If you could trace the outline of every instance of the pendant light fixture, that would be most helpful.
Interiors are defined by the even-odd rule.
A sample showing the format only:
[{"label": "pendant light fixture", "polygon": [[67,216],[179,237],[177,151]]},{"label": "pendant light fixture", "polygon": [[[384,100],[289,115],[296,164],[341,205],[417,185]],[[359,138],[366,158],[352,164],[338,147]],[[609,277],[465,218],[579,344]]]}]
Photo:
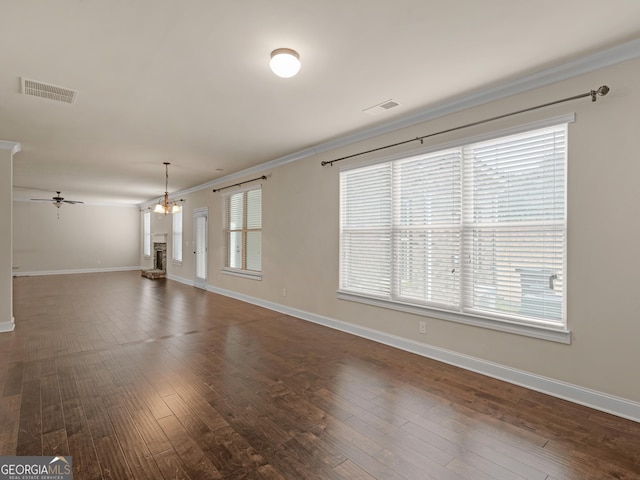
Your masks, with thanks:
[{"label": "pendant light fixture", "polygon": [[[158,203],[154,209],[154,213],[160,213],[166,215],[169,213],[177,213],[181,211],[181,206],[176,202],[169,203],[168,186],[168,166],[171,164],[168,162],[162,162],[165,166],[165,191],[164,196],[163,203]],[[183,200],[178,201],[181,203]]]},{"label": "pendant light fixture", "polygon": [[301,68],[300,55],[294,50],[286,48],[280,48],[271,52],[270,69],[278,76],[284,78],[289,78],[295,76]]}]

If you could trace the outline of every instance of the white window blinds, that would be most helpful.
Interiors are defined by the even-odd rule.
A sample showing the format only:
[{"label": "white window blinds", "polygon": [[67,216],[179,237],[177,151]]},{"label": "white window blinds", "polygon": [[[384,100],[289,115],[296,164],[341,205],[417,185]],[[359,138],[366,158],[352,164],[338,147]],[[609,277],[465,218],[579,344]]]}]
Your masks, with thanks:
[{"label": "white window blinds", "polygon": [[389,297],[391,285],[391,252],[392,236],[391,231],[392,213],[391,164],[387,163],[343,173],[341,193],[341,282],[342,288],[355,292],[378,296]]},{"label": "white window blinds", "polygon": [[183,218],[182,207],[178,206],[177,210],[172,213],[173,222],[172,235],[172,259],[177,262],[182,262],[183,254],[183,247],[182,243],[183,239]]},{"label": "white window blinds", "polygon": [[480,143],[465,148],[464,233],[467,243],[467,255],[470,273],[465,280],[464,293],[469,310],[558,322],[562,320],[562,299],[564,291],[565,225],[565,187],[566,125],[555,127]]},{"label": "white window blinds", "polygon": [[396,298],[436,306],[459,307],[459,280],[461,201],[460,151],[456,149],[421,156],[397,162],[395,166],[394,187],[396,198],[396,213],[394,233],[396,274]]},{"label": "white window blinds", "polygon": [[557,126],[341,172],[340,290],[377,299],[472,315],[529,322],[564,323],[563,298],[564,294],[566,125]]},{"label": "white window blinds", "polygon": [[225,197],[225,268],[257,272],[261,272],[262,220],[262,190],[260,188],[231,194]]},{"label": "white window blinds", "polygon": [[262,237],[261,233],[262,221],[262,189],[257,189],[246,192],[246,226],[245,255],[246,269],[253,271],[261,271],[261,253]]},{"label": "white window blinds", "polygon": [[143,255],[148,258],[151,254],[151,213],[148,211],[143,213]]},{"label": "white window blinds", "polygon": [[194,232],[195,266],[196,286],[199,283],[206,285],[207,273],[207,224],[208,218],[207,214],[200,213],[194,216]]}]

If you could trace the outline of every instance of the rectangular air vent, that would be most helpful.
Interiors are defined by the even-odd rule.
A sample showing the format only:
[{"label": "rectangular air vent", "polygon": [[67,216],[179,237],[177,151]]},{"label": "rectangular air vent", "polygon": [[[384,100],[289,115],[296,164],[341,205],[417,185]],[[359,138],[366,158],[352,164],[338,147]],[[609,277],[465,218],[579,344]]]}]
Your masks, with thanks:
[{"label": "rectangular air vent", "polygon": [[390,99],[379,104],[368,108],[362,111],[369,115],[377,115],[385,112],[391,109],[398,107],[400,104],[395,101]]},{"label": "rectangular air vent", "polygon": [[29,95],[64,102],[69,104],[74,103],[78,92],[74,90],[24,78],[21,78],[22,94]]},{"label": "rectangular air vent", "polygon": [[392,100],[390,100],[380,105],[380,107],[385,109],[386,110],[399,106],[399,103],[396,102]]}]

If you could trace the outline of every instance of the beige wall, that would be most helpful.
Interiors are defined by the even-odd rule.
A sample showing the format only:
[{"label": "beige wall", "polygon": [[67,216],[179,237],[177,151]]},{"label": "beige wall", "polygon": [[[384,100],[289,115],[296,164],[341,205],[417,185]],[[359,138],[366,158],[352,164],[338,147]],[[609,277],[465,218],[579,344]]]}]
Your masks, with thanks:
[{"label": "beige wall", "polygon": [[82,270],[95,270],[139,267],[139,256],[141,241],[139,233],[139,209],[132,207],[97,206],[87,205],[62,205],[59,211],[50,203],[22,202],[15,201],[13,205],[14,212],[13,239],[14,244],[13,253],[14,273],[63,272]]},{"label": "beige wall", "polygon": [[[220,274],[222,263],[222,195],[206,189],[185,197],[185,242],[192,241],[191,213],[194,207],[209,207],[209,285],[408,339],[623,398],[640,402],[640,386],[635,368],[640,361],[640,297],[638,290],[640,219],[640,175],[638,117],[640,110],[640,60],[621,64],[366,141],[252,175],[273,174],[263,185],[263,280],[257,281]],[[337,299],[338,269],[339,173],[341,166],[400,152],[401,148],[346,161],[331,167],[320,167],[320,161],[337,157],[586,92],[605,84],[611,86],[610,94],[594,103],[585,98],[431,139],[430,145],[575,112],[576,120],[569,128],[567,312],[573,344],[567,345],[373,307]],[[169,266],[169,273],[187,279],[193,279],[193,266],[187,242],[183,266]],[[418,321],[427,321],[427,336],[418,334]],[[408,152],[420,147],[417,143],[402,147]]]}]

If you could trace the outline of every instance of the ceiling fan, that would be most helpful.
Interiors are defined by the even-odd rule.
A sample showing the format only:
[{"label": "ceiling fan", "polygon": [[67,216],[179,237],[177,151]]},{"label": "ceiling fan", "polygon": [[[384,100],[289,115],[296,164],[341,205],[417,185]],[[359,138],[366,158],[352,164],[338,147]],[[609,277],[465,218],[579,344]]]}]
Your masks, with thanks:
[{"label": "ceiling fan", "polygon": [[58,208],[64,203],[71,204],[81,204],[85,202],[80,201],[70,200],[66,200],[62,197],[61,196],[61,191],[56,191],[57,195],[53,197],[50,199],[30,199],[33,201],[45,201],[50,202],[55,206]]}]

